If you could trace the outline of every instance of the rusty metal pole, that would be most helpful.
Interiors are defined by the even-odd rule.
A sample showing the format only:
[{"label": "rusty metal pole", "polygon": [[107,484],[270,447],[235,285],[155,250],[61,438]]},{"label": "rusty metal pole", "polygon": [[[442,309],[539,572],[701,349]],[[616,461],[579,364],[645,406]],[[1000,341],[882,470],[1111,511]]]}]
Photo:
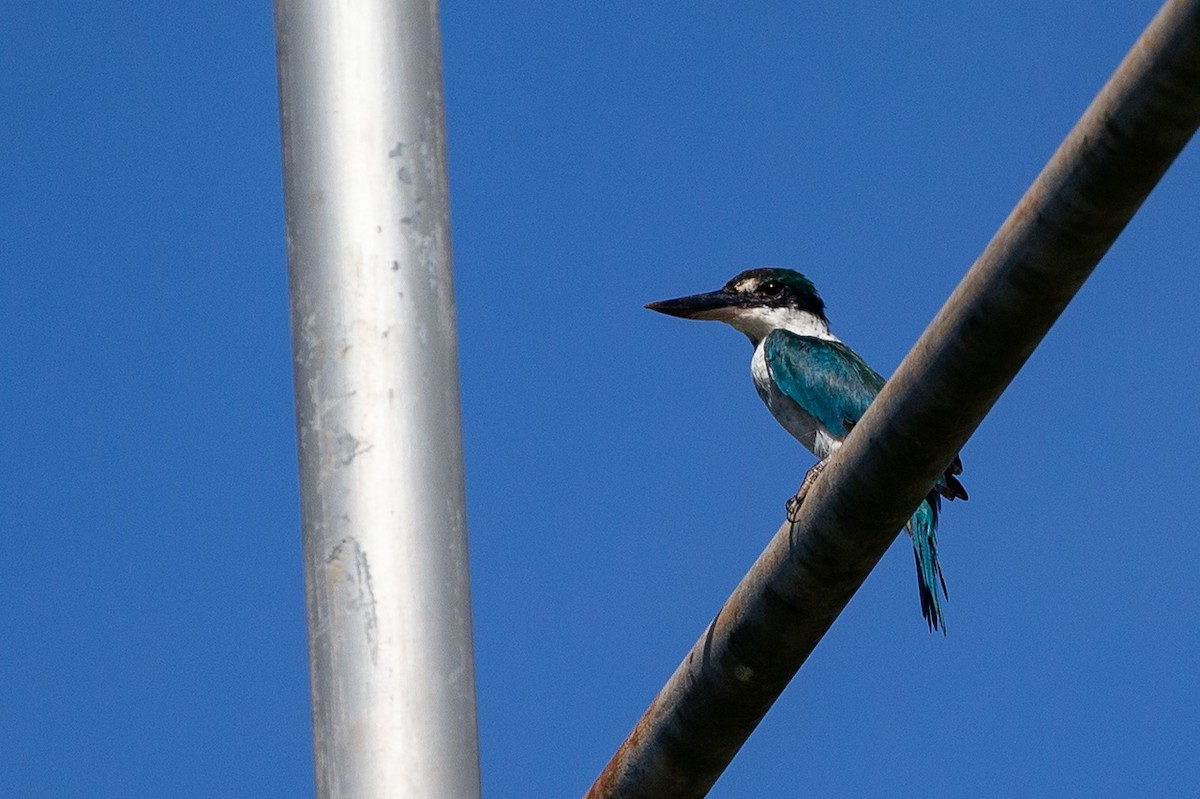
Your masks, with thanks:
[{"label": "rusty metal pole", "polygon": [[446,153],[437,4],[428,0],[275,0],[306,586],[317,792],[320,799],[390,797],[478,799],[480,788],[467,558],[456,335],[450,254]]},{"label": "rusty metal pole", "polygon": [[810,493],[794,526],[784,524],[587,793],[588,798],[664,799],[704,796],[873,568],[942,469],[966,441],[1200,124],[1200,0],[1171,0],[1160,11],[887,384]]}]

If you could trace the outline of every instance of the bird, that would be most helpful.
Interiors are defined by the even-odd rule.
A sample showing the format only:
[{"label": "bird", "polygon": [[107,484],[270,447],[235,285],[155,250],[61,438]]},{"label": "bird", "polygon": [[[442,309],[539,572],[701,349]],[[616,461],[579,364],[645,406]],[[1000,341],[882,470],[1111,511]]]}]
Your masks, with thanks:
[{"label": "bird", "polygon": [[[799,491],[787,504],[791,522],[805,493],[886,383],[866,361],[831,332],[823,301],[813,283],[802,273],[789,268],[754,268],[737,274],[719,290],[648,303],[645,308],[674,317],[724,322],[747,336],[754,348],[750,368],[757,392],[779,424],[819,459],[817,464],[809,471]],[[956,455],[905,525],[913,543],[921,611],[930,631],[946,631],[941,598],[949,599],[937,551],[936,535],[942,499],[969,499],[958,476],[962,471],[961,459]]]}]

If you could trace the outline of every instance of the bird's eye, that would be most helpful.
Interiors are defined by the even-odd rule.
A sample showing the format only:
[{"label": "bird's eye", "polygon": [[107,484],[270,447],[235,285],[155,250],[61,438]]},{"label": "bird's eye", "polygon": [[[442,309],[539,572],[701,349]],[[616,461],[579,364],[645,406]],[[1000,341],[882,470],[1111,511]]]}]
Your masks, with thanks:
[{"label": "bird's eye", "polygon": [[773,280],[768,280],[761,284],[759,288],[760,292],[768,296],[779,296],[783,291],[784,287],[781,282]]}]

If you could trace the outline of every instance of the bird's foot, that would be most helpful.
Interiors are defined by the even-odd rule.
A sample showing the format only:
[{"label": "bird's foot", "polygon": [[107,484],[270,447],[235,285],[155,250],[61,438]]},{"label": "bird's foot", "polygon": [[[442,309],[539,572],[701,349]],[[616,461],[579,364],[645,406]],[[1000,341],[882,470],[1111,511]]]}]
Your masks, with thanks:
[{"label": "bird's foot", "polygon": [[799,513],[803,502],[811,488],[828,463],[827,457],[815,464],[807,472],[796,494],[786,502],[787,520],[794,525],[799,519]]}]

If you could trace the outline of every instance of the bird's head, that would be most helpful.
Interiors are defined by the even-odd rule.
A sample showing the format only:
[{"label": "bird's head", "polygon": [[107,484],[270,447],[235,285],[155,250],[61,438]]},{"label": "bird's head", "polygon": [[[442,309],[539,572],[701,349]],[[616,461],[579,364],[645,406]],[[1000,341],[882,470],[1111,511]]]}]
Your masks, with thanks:
[{"label": "bird's head", "polygon": [[824,304],[812,282],[799,272],[783,268],[756,268],[737,274],[719,290],[649,303],[644,307],[658,312],[683,318],[722,321],[744,333],[756,344],[774,329],[786,329],[799,334],[821,338],[832,338],[824,309]]}]

